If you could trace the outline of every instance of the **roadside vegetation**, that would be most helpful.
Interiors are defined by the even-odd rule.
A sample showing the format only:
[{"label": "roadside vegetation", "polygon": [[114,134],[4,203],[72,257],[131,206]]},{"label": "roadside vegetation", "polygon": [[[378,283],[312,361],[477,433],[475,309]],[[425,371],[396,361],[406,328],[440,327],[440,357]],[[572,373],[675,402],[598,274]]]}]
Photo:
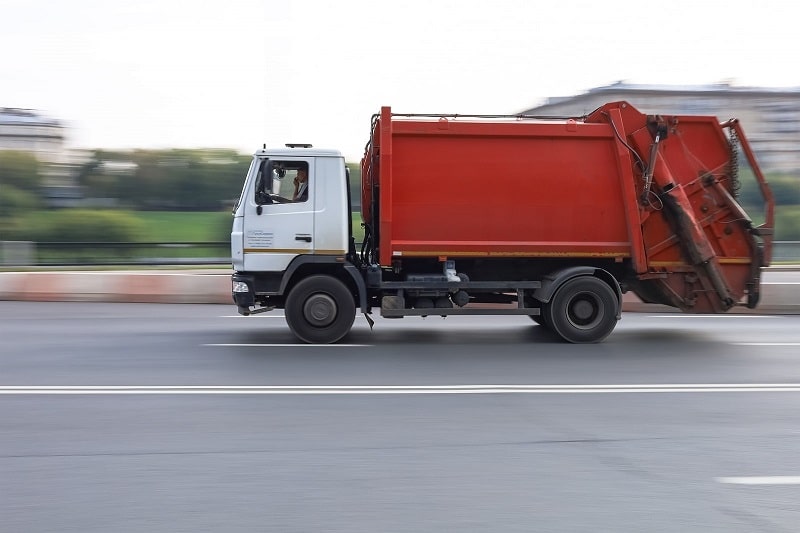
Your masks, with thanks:
[{"label": "roadside vegetation", "polygon": [[[776,207],[775,214],[775,239],[783,241],[793,241],[800,240],[800,178],[797,176],[781,174],[772,174],[766,176],[775,200]],[[755,179],[749,169],[740,173],[741,188],[738,195],[740,202],[756,224],[764,222],[764,210],[763,201]]]},{"label": "roadside vegetation", "polygon": [[[30,153],[0,150],[0,241],[71,242],[222,242],[230,240],[231,210],[239,194],[252,157],[227,150],[138,150],[130,152],[96,151],[82,164],[65,169],[46,168]],[[351,188],[358,199],[360,185],[360,168],[351,163]],[[361,235],[360,213],[353,216],[355,233]]]},{"label": "roadside vegetation", "polygon": [[[67,169],[46,168],[33,155],[22,152],[0,151],[0,239],[42,242],[222,242],[229,240],[231,221],[230,211],[241,190],[243,178],[249,166],[251,157],[228,150],[174,150],[96,151],[85,162]],[[767,177],[776,200],[776,240],[800,240],[800,176],[772,174]],[[754,178],[748,169],[740,170],[739,200],[757,224],[763,221],[763,204]],[[351,191],[356,207],[360,202],[360,167],[350,163]],[[354,206],[353,227],[359,243],[363,234],[359,209]]]}]

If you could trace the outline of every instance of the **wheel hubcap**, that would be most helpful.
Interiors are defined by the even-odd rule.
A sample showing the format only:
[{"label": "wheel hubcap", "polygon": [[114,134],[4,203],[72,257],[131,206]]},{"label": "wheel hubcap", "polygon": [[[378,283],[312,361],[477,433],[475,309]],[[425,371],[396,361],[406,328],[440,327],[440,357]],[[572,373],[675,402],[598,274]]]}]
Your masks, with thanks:
[{"label": "wheel hubcap", "polygon": [[570,322],[574,327],[582,329],[589,329],[597,325],[601,320],[603,316],[602,308],[591,294],[584,293],[575,296],[570,303],[568,309],[568,318]]},{"label": "wheel hubcap", "polygon": [[337,307],[333,298],[326,294],[314,294],[307,299],[304,305],[303,311],[306,319],[310,324],[316,327],[324,327],[329,325],[335,320],[337,312]]}]

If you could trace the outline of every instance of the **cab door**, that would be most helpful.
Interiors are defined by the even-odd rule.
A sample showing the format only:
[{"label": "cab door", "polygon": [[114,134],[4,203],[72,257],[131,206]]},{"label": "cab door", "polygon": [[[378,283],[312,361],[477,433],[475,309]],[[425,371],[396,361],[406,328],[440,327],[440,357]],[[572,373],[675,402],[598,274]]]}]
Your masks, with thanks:
[{"label": "cab door", "polygon": [[[264,157],[257,162],[246,202],[243,224],[243,251],[245,271],[268,271],[279,272],[285,270],[291,261],[299,255],[314,253],[314,174],[313,160],[309,158],[290,158],[272,159]],[[308,193],[301,195],[296,194],[303,189],[297,185],[297,180],[301,175],[301,171],[306,171]]]}]

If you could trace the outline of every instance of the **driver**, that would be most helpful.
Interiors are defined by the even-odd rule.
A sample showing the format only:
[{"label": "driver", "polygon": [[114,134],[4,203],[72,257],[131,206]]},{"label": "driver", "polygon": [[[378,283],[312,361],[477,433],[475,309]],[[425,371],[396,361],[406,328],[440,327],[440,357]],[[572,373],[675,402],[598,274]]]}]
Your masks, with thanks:
[{"label": "driver", "polygon": [[297,171],[297,175],[294,179],[295,190],[293,197],[293,202],[303,202],[308,200],[308,175],[307,170],[301,169]]},{"label": "driver", "polygon": [[273,195],[272,200],[278,203],[283,203],[304,202],[308,200],[308,172],[304,169],[299,169],[295,178],[294,179],[294,191],[291,199],[285,198],[278,195]]}]

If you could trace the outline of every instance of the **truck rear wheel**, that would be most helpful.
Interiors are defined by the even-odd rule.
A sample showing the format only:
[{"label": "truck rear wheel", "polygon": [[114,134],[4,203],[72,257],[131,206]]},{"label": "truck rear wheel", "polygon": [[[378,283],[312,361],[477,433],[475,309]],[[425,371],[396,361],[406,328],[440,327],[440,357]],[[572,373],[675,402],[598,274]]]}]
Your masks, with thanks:
[{"label": "truck rear wheel", "polygon": [[572,343],[592,343],[601,341],[611,333],[616,325],[619,304],[616,294],[608,284],[598,278],[590,276],[580,276],[566,281],[556,292],[548,305],[543,306],[543,311],[547,314],[544,321],[565,340]]},{"label": "truck rear wheel", "polygon": [[325,275],[315,275],[300,281],[290,292],[286,300],[285,311],[286,320],[292,332],[301,340],[307,343],[318,344],[336,343],[350,331],[355,317],[355,302],[352,294],[345,284],[333,277]]}]

